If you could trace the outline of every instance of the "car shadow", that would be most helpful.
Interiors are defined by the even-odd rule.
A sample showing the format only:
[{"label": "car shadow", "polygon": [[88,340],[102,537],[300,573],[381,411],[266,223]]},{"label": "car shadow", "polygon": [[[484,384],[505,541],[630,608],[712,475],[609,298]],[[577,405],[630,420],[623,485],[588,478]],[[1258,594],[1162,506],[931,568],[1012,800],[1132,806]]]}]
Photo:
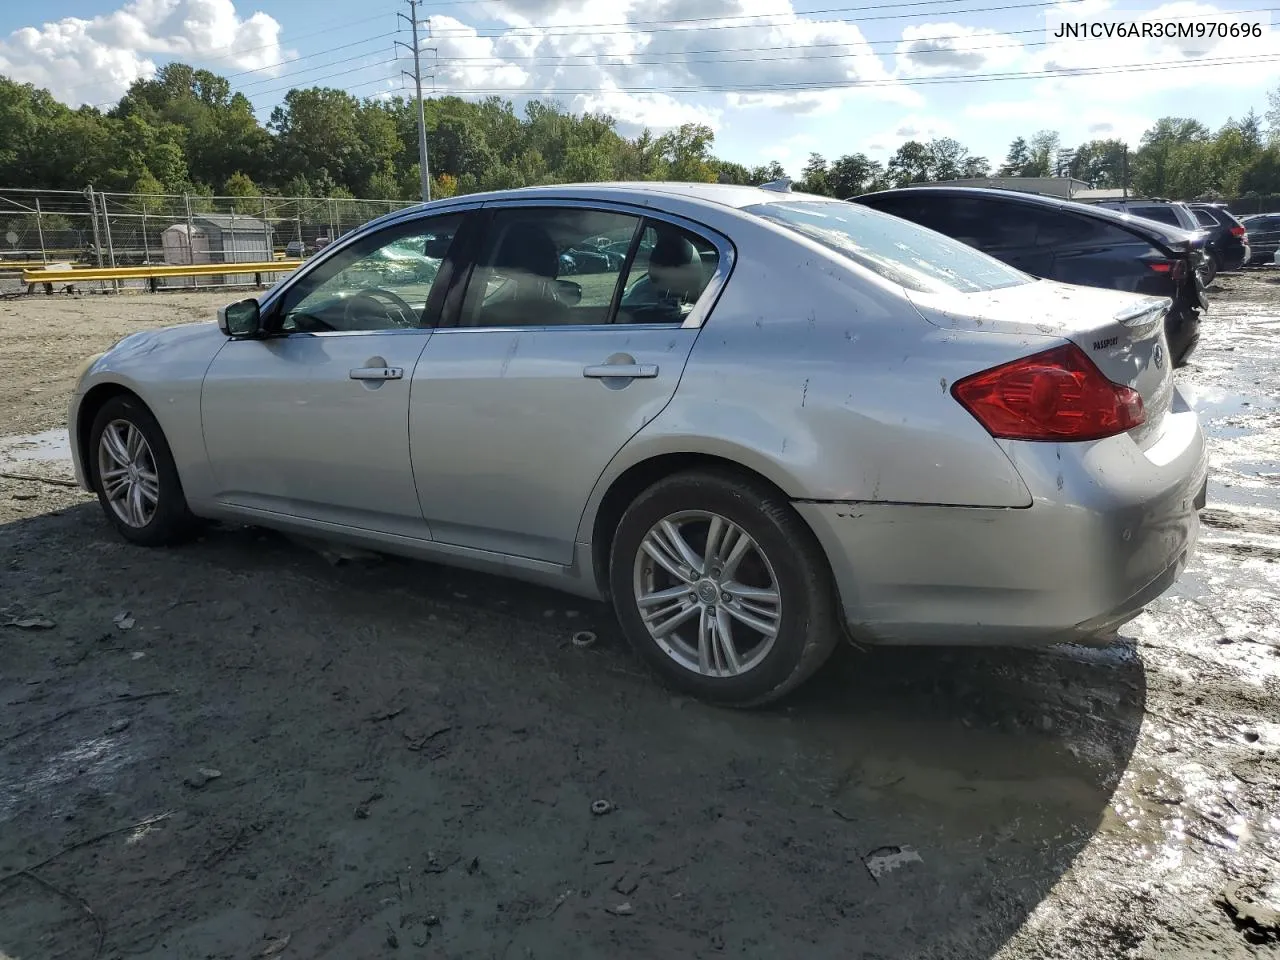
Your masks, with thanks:
[{"label": "car shadow", "polygon": [[[208,818],[187,827],[180,846],[232,819],[277,825],[228,858],[263,923],[292,931],[300,955],[338,958],[384,949],[389,927],[453,956],[790,956],[846,958],[991,957],[1018,931],[1098,830],[1137,740],[1147,691],[1141,661],[1124,640],[1098,650],[841,649],[820,675],[781,705],[754,713],[722,710],[672,695],[631,655],[606,606],[508,580],[394,558],[334,564],[281,536],[252,528],[212,527],[199,543],[152,552],[120,544],[92,504],[0,527],[0,584],[25,614],[57,608],[58,628],[39,635],[54,660],[0,646],[0,675],[22,669],[75,699],[146,668],[150,686],[172,690],[164,736],[136,743],[132,778],[117,764],[110,789],[124,798],[201,806]],[[240,911],[216,933],[218,874],[185,873],[156,900],[113,874],[113,854],[105,848],[77,882],[80,897],[110,897],[114,925],[135,930],[198,916],[137,956],[200,955],[264,933]],[[74,717],[0,750],[0,797],[21,792],[85,733]],[[237,771],[217,799],[157,781],[148,769],[156,756],[183,770],[220,756]],[[113,633],[110,612],[127,610],[138,625],[126,640],[146,657],[75,652]],[[429,892],[419,910],[392,907],[375,886],[402,871]],[[25,828],[39,808],[14,801],[14,827]],[[158,838],[155,858],[174,857],[180,841]],[[350,914],[362,922],[335,926],[318,920]],[[24,859],[1,840],[3,860]]]}]

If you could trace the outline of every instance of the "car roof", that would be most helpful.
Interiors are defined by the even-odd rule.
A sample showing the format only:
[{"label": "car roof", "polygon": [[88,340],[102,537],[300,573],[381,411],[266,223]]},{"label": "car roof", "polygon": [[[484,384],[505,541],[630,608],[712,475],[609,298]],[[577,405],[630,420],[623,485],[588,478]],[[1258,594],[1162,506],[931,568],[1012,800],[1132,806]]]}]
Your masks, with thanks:
[{"label": "car roof", "polygon": [[1133,231],[1156,237],[1165,242],[1189,240],[1195,234],[1191,231],[1161,223],[1093,204],[1087,204],[1058,197],[997,188],[961,187],[904,187],[864,194],[854,200],[878,196],[909,195],[914,196],[939,194],[961,196],[975,196],[1062,211],[1104,220]]},{"label": "car roof", "polygon": [[754,186],[710,183],[655,181],[613,181],[532,186],[468,194],[449,199],[459,201],[495,201],[537,199],[588,199],[649,204],[659,197],[739,209],[764,203],[794,200],[832,201],[833,198],[799,192]]}]

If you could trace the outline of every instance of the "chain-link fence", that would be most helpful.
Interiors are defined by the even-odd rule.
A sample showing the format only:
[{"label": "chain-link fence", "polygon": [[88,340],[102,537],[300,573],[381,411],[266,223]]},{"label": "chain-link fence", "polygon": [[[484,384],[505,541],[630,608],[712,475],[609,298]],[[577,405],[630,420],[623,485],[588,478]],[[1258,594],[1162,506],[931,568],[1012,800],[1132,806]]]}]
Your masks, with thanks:
[{"label": "chain-link fence", "polygon": [[[0,277],[12,284],[22,269],[47,265],[118,267],[163,264],[253,262],[305,258],[342,235],[379,216],[413,205],[416,201],[385,201],[350,198],[219,197],[192,194],[152,195],[102,192],[89,188],[79,192],[0,188]],[[166,278],[155,285],[178,287],[252,284],[252,274],[193,278]]]}]

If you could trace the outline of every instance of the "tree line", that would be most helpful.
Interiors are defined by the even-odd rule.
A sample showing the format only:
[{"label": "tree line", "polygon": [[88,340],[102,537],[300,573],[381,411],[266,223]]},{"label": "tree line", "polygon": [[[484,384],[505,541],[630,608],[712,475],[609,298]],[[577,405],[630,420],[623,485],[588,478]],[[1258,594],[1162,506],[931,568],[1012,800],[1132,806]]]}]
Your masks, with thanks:
[{"label": "tree line", "polygon": [[[0,77],[0,186],[78,190],[89,184],[100,190],[150,194],[324,196],[401,200],[419,196],[416,105],[403,97],[359,99],[337,88],[292,89],[263,125],[257,121],[250,101],[221,76],[177,62],[161,68],[153,79],[136,81],[111,109],[66,106],[42,89]],[[905,142],[884,164],[857,151],[831,160],[813,153],[797,177],[797,188],[838,198],[916,182],[990,176],[1072,176],[1102,187],[1128,186],[1143,195],[1188,199],[1280,194],[1280,89],[1276,90],[1264,119],[1252,112],[1213,131],[1195,119],[1166,117],[1144,132],[1136,148],[1116,139],[1093,140],[1065,151],[1057,132],[1044,130],[1014,140],[998,166],[951,138]],[[554,103],[532,99],[519,114],[510,100],[492,96],[473,101],[447,95],[426,101],[433,197],[546,183],[612,180],[674,180],[758,184],[788,175],[779,162],[749,167],[714,156],[714,132],[705,125],[686,124],[660,135],[623,136],[614,117],[601,113],[573,114]]]}]

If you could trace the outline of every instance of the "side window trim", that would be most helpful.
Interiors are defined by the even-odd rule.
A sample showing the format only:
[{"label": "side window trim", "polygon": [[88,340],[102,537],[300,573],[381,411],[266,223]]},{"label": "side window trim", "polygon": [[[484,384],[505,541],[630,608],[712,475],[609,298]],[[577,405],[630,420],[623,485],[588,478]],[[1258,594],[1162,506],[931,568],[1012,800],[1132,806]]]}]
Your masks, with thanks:
[{"label": "side window trim", "polygon": [[[545,209],[550,210],[587,209],[633,217],[637,221],[627,250],[637,249],[643,232],[645,216],[634,210],[623,210],[615,205],[584,203],[567,204],[563,200],[538,198],[513,201],[486,201],[465,226],[459,229],[459,241],[454,241],[459,261],[464,261],[454,277],[449,278],[449,287],[441,312],[441,321],[435,329],[463,329],[490,330],[507,328],[475,327],[463,323],[467,296],[485,240],[499,213],[509,209]],[[604,317],[599,323],[567,325],[568,330],[608,329],[613,322],[616,305],[621,299],[623,285],[631,264],[630,260],[624,260]],[[519,325],[520,331],[547,331],[561,329],[563,325]]]},{"label": "side window trim", "polygon": [[[619,273],[606,317],[606,323],[613,325],[617,324],[617,319],[622,299],[626,291],[626,286],[636,259],[649,221],[648,217],[639,217],[637,222]],[[619,326],[630,326],[623,324]]]},{"label": "side window trim", "polygon": [[[369,333],[365,330],[282,331],[280,327],[285,311],[292,309],[316,291],[317,287],[327,282],[363,258],[400,239],[414,235],[426,222],[460,216],[452,212],[446,212],[430,217],[403,219],[364,234],[344,246],[342,251],[326,260],[294,284],[275,301],[267,318],[268,328],[273,335],[294,336],[334,336]],[[414,327],[376,331],[380,333],[409,333],[428,329],[425,320],[431,313],[431,294],[416,318],[417,322]],[[432,294],[438,286],[439,273],[432,281]],[[324,274],[336,266],[336,268],[316,284],[316,277]],[[357,255],[344,263],[353,250]],[[442,270],[449,257],[445,257],[441,262]]]},{"label": "side window trim", "polygon": [[[736,263],[736,249],[730,240],[714,228],[678,215],[636,204],[598,199],[549,196],[488,200],[482,204],[486,212],[523,207],[549,207],[581,208],[625,214],[639,218],[643,222],[650,221],[684,229],[704,239],[715,247],[719,258],[716,270],[707,284],[693,309],[680,325],[669,325],[676,328],[698,328],[702,326],[718,301]],[[649,328],[668,325],[646,324],[610,324],[606,326]],[[624,273],[630,269],[631,263],[623,263]],[[474,264],[468,263],[467,281]],[[590,327],[579,326],[571,329],[584,330]],[[560,329],[555,327],[527,329]]]},{"label": "side window trim", "polygon": [[[314,273],[370,237],[411,227],[427,220],[451,216],[462,216],[452,249],[441,265],[440,275],[446,275],[458,250],[459,242],[470,230],[470,225],[484,204],[477,201],[424,210],[415,210],[393,219],[384,216],[358,228],[315,255],[259,299],[263,317],[273,319],[296,289],[310,280]],[[436,282],[422,316],[428,315],[439,290],[447,284]],[[355,335],[366,331],[337,331],[310,334],[316,336]],[[432,327],[420,327],[403,331],[412,334]],[[382,333],[399,332],[387,330]]]}]

